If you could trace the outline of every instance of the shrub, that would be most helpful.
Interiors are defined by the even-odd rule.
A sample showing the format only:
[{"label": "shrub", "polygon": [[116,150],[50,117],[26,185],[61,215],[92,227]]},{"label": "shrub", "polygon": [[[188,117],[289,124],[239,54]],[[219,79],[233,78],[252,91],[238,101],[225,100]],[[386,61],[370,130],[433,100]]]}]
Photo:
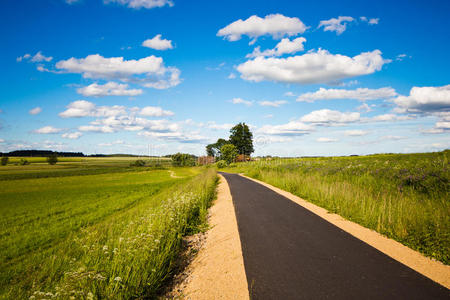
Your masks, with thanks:
[{"label": "shrub", "polygon": [[146,164],[144,160],[136,160],[135,162],[131,163],[130,162],[130,166],[139,167],[144,167]]},{"label": "shrub", "polygon": [[51,155],[47,157],[47,160],[48,164],[53,165],[55,165],[58,161],[57,155],[55,154],[51,154]]},{"label": "shrub", "polygon": [[228,165],[226,161],[225,160],[221,160],[217,162],[217,166],[219,169],[224,168]]},{"label": "shrub", "polygon": [[193,155],[181,153],[177,153],[177,154],[172,155],[172,165],[175,166],[179,167],[186,166],[195,166],[195,158]]},{"label": "shrub", "polygon": [[7,165],[8,161],[9,161],[9,157],[3,156],[1,159],[1,165],[3,166]]},{"label": "shrub", "polygon": [[18,164],[21,165],[29,165],[30,164],[28,160],[21,158]]},{"label": "shrub", "polygon": [[229,164],[235,161],[235,160],[238,155],[237,147],[232,144],[228,144],[221,147],[223,148],[220,149],[221,153],[221,158],[227,162],[227,164]]}]

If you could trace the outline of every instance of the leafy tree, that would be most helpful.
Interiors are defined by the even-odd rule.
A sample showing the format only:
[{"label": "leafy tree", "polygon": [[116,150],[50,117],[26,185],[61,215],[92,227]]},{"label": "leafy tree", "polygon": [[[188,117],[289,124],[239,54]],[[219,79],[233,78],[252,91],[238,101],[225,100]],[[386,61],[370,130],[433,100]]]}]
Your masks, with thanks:
[{"label": "leafy tree", "polygon": [[236,125],[230,130],[231,134],[229,138],[230,143],[234,145],[237,148],[238,154],[250,155],[254,152],[253,143],[253,135],[250,130],[248,126],[244,123],[240,123]]},{"label": "leafy tree", "polygon": [[9,161],[9,157],[5,156],[4,155],[1,159],[1,165],[3,166],[7,165],[8,161]]},{"label": "leafy tree", "polygon": [[221,153],[221,157],[223,161],[224,159],[227,163],[228,164],[232,163],[236,158],[238,156],[238,152],[236,147],[232,144],[226,144],[220,149]]},{"label": "leafy tree", "polygon": [[195,164],[195,156],[188,154],[181,153],[177,153],[171,156],[172,160],[172,165],[175,166],[179,167],[184,166],[194,166]]},{"label": "leafy tree", "polygon": [[134,162],[130,163],[130,166],[139,167],[144,167],[146,164],[147,163],[143,160],[137,160]]},{"label": "leafy tree", "polygon": [[29,161],[23,158],[21,158],[18,164],[21,165],[29,165],[30,164]]},{"label": "leafy tree", "polygon": [[58,161],[57,155],[54,153],[50,155],[47,158],[47,160],[48,164],[53,165],[55,165]]},{"label": "leafy tree", "polygon": [[219,138],[216,143],[210,144],[206,146],[206,151],[208,156],[213,156],[217,158],[220,158],[221,156],[221,150],[220,150],[222,147],[223,146],[230,143],[230,142],[222,138]]}]

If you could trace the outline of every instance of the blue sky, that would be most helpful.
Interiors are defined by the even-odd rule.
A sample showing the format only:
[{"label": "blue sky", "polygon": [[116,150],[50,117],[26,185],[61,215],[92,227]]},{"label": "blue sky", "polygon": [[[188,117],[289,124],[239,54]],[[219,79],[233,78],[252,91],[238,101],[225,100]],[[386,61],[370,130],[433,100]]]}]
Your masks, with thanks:
[{"label": "blue sky", "polygon": [[250,125],[255,139],[255,155],[278,155],[282,156],[367,154],[371,153],[436,151],[450,148],[450,38],[450,2],[443,1],[320,1],[250,1],[122,0],[5,0],[0,3],[0,29],[3,42],[0,51],[1,78],[0,83],[0,152],[22,149],[45,149],[99,153],[167,154],[180,151],[202,155],[206,144],[229,135],[229,128],[240,121]]}]

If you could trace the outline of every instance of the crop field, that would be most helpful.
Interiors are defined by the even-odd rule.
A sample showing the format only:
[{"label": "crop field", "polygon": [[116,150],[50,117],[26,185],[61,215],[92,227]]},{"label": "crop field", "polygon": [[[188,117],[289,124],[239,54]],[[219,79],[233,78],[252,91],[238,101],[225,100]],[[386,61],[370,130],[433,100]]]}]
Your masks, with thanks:
[{"label": "crop field", "polygon": [[381,233],[448,265],[450,261],[450,150],[445,152],[417,154],[393,154],[347,157],[280,159],[271,158],[247,163],[233,164],[226,171],[243,173],[248,176],[261,180],[288,191],[357,223]]},{"label": "crop field", "polygon": [[130,163],[137,158],[88,158],[62,159],[54,166],[46,165],[44,159],[33,158],[30,165],[20,166],[10,165],[0,168],[0,260],[0,298],[37,299],[64,298],[105,299],[153,298],[172,274],[181,245],[181,240],[184,235],[195,233],[204,228],[207,209],[215,194],[216,174],[214,168],[164,168],[160,165],[147,167],[130,167]]}]

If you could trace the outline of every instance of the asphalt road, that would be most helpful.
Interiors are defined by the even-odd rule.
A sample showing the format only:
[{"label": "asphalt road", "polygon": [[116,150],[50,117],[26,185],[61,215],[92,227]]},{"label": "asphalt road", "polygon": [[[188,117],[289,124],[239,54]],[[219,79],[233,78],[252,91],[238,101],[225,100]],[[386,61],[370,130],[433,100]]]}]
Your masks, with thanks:
[{"label": "asphalt road", "polygon": [[251,299],[450,299],[450,291],[333,225],[288,199],[257,183],[235,174],[222,173],[229,184],[234,203],[244,260],[245,268]]}]

